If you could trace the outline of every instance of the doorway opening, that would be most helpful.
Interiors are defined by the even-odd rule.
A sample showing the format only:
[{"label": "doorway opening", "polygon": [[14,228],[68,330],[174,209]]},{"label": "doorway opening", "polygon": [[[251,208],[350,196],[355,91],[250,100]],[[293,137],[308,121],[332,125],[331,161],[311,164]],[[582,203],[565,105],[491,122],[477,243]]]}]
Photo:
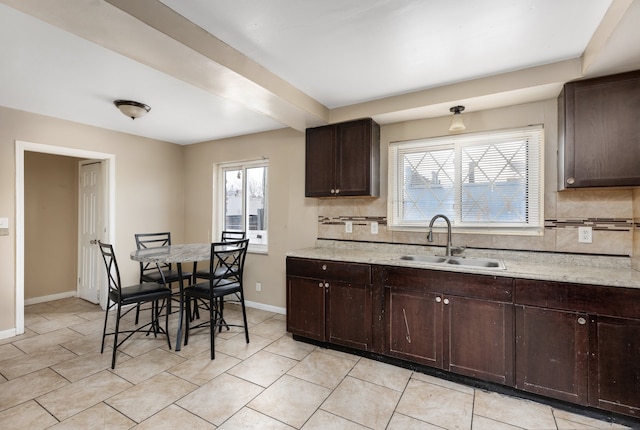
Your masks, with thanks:
[{"label": "doorway opening", "polygon": [[[103,165],[104,185],[104,203],[105,207],[103,211],[105,217],[104,224],[106,230],[103,235],[103,239],[112,243],[115,235],[115,155],[106,153],[20,141],[16,141],[16,215],[16,259],[15,282],[16,288],[15,295],[16,335],[24,333],[24,292],[25,268],[25,152],[36,152],[96,160],[100,160]],[[106,304],[106,289],[102,288],[100,292],[99,302],[104,310]]]}]

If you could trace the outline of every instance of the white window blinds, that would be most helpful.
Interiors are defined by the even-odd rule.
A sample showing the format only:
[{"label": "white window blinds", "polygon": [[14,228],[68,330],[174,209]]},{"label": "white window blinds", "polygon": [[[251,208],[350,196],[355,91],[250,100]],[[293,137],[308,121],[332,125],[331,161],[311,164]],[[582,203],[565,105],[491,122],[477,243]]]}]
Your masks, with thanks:
[{"label": "white window blinds", "polygon": [[457,230],[481,228],[495,232],[531,232],[540,233],[543,226],[543,126],[532,126],[525,128],[391,143],[389,147],[389,200],[388,220],[390,228],[415,227],[424,227],[435,214],[445,214]]}]

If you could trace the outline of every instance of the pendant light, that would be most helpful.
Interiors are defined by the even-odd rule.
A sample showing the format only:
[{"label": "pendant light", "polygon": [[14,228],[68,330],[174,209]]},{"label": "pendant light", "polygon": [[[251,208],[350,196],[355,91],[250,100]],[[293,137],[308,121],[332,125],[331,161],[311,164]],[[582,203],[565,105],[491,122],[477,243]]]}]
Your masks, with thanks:
[{"label": "pendant light", "polygon": [[449,131],[453,132],[458,131],[462,131],[466,129],[465,125],[464,125],[461,113],[466,107],[458,105],[450,108],[450,112],[454,113],[453,115]]}]

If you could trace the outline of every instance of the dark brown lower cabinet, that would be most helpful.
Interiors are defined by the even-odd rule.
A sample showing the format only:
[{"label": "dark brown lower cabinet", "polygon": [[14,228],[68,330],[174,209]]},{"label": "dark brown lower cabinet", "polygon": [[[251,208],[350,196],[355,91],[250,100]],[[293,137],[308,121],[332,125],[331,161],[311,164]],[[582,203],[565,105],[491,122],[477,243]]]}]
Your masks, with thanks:
[{"label": "dark brown lower cabinet", "polygon": [[456,373],[506,385],[513,384],[513,306],[511,302],[511,280],[488,276],[403,268],[390,268],[386,270],[384,311],[385,319],[385,353],[391,356],[439,368]]},{"label": "dark brown lower cabinet", "polygon": [[306,338],[396,358],[491,382],[497,383],[551,398],[640,418],[640,289],[566,283],[414,268],[338,262],[288,257],[287,262],[287,330]]},{"label": "dark brown lower cabinet", "polygon": [[292,333],[319,341],[332,343],[366,351],[371,350],[372,330],[372,290],[369,265],[287,258],[287,330]]},{"label": "dark brown lower cabinet", "polygon": [[588,332],[587,315],[574,312],[560,311],[528,306],[516,306],[516,387],[522,390],[583,405],[588,404]]},{"label": "dark brown lower cabinet", "polygon": [[592,370],[590,376],[590,402],[593,406],[633,416],[640,417],[640,319],[615,318],[598,316],[592,317],[591,326],[592,331],[590,365]]}]

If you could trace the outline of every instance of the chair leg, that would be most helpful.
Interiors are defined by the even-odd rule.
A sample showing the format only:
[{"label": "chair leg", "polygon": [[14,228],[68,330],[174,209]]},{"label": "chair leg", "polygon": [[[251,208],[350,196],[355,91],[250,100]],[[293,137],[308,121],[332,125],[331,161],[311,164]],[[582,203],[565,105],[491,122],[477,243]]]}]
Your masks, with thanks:
[{"label": "chair leg", "polygon": [[121,312],[121,304],[119,303],[118,302],[117,307],[116,323],[114,335],[114,340],[112,356],[112,361],[111,368],[114,369],[115,367],[117,348],[118,342],[117,344],[118,338],[119,328]]},{"label": "chair leg", "polygon": [[[169,308],[170,307],[168,304],[165,314],[165,334],[167,338],[168,346],[169,350],[171,350],[171,344],[170,340],[168,327],[169,319],[169,313],[170,315]],[[167,299],[165,299],[169,302],[173,299],[170,297]]]},{"label": "chair leg", "polygon": [[106,309],[105,314],[105,318],[103,330],[102,342],[101,349],[101,353],[105,352],[104,351],[104,344],[106,336],[106,331],[109,311],[111,308],[108,303]]},{"label": "chair leg", "polygon": [[135,324],[137,325],[139,321],[140,308],[140,304],[138,303],[136,306]]},{"label": "chair leg", "polygon": [[185,331],[184,346],[188,345],[189,335],[189,330],[191,318],[191,300],[187,297],[185,301],[186,307],[186,319],[185,317],[186,323]]},{"label": "chair leg", "polygon": [[210,315],[210,344],[211,356],[211,360],[215,359],[215,318],[216,310],[214,310],[213,302],[214,298],[211,302],[212,303],[209,307]]},{"label": "chair leg", "polygon": [[248,325],[247,323],[246,310],[244,300],[244,296],[242,290],[240,292],[240,298],[243,315],[243,318],[245,333],[246,342],[248,345],[249,341]]}]

